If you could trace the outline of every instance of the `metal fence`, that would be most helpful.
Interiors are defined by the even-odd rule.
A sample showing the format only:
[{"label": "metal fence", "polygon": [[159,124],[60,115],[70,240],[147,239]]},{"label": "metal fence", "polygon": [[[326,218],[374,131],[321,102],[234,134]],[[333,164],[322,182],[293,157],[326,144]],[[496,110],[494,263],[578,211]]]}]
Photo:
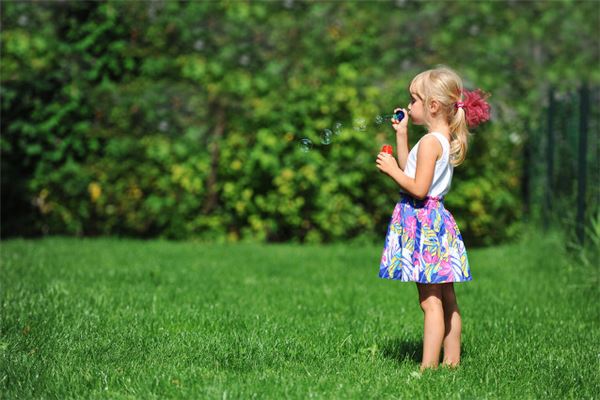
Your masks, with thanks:
[{"label": "metal fence", "polygon": [[529,123],[525,128],[529,133],[523,149],[523,194],[526,219],[530,222],[537,223],[547,230],[554,227],[565,230],[569,236],[574,236],[579,243],[583,245],[585,240],[584,227],[588,226],[599,211],[600,197],[600,131],[599,120],[600,88],[590,88],[585,84],[576,90],[565,92],[550,88],[548,92],[548,101],[543,113],[543,120],[536,124],[542,129],[530,129]]}]

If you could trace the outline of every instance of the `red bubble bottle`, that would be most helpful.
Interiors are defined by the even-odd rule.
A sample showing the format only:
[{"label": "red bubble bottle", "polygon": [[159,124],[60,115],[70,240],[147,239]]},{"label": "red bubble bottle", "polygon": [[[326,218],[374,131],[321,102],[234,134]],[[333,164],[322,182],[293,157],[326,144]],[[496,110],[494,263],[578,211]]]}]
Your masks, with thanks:
[{"label": "red bubble bottle", "polygon": [[381,152],[387,153],[388,154],[393,155],[393,148],[392,146],[388,144],[384,144],[381,150]]}]

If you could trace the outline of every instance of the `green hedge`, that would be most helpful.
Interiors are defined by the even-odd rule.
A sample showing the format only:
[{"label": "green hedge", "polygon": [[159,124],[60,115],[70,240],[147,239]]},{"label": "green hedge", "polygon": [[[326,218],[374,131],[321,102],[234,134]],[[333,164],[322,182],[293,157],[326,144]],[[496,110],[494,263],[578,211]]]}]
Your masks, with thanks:
[{"label": "green hedge", "polygon": [[[406,87],[416,73],[442,62],[463,73],[468,88],[480,87],[492,93],[493,120],[475,132],[466,163],[457,168],[447,203],[467,241],[474,245],[496,243],[516,235],[521,217],[520,189],[522,118],[539,120],[541,111],[536,107],[547,82],[569,84],[564,78],[599,80],[591,65],[598,52],[581,44],[581,38],[595,39],[598,29],[590,15],[598,8],[592,3],[571,4],[519,3],[509,7],[502,3],[413,3],[197,2],[2,3],[2,236],[47,234],[104,235],[110,234],[224,241],[229,240],[294,241],[381,240],[397,197],[397,188],[375,168],[374,159],[382,143],[394,141],[392,128],[375,126],[374,117],[408,102]],[[319,134],[325,129],[333,129],[337,122],[344,127],[329,146],[319,145]],[[535,33],[550,26],[560,34],[565,48],[557,48],[554,39]],[[524,62],[533,45],[544,58],[541,65]],[[307,136],[316,144],[310,152],[300,151],[299,140]],[[424,133],[420,127],[410,127],[411,145]],[[366,129],[356,129],[362,119]]]}]

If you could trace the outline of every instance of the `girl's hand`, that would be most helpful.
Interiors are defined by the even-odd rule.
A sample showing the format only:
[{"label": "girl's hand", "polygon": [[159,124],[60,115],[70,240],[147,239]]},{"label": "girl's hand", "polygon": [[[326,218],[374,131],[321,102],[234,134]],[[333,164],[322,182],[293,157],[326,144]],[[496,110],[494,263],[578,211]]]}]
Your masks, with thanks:
[{"label": "girl's hand", "polygon": [[381,171],[391,176],[394,172],[400,170],[400,169],[396,160],[393,156],[387,153],[380,152],[376,160],[377,168]]},{"label": "girl's hand", "polygon": [[409,115],[406,109],[401,108],[397,108],[395,109],[394,110],[394,114],[398,111],[403,111],[405,116],[401,121],[396,121],[398,120],[394,117],[391,119],[392,125],[397,134],[407,134],[407,127],[409,116]]}]

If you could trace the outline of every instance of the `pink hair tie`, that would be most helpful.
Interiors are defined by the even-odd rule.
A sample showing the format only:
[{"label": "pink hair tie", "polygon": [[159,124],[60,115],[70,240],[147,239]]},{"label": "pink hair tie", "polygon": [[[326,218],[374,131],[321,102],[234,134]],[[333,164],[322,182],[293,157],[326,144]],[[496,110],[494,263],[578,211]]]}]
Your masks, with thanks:
[{"label": "pink hair tie", "polygon": [[455,108],[463,108],[463,110],[465,106],[464,102],[460,101],[455,103]]}]

